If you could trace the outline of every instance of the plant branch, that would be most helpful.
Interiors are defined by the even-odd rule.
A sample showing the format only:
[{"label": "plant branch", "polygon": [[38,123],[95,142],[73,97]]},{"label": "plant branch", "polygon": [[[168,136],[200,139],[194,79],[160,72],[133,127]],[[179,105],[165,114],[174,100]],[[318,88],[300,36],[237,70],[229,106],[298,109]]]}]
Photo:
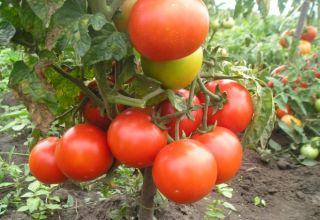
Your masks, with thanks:
[{"label": "plant branch", "polygon": [[216,101],[220,101],[222,99],[217,95],[208,90],[202,81],[199,75],[198,74],[197,79],[198,83],[203,93],[209,95],[212,99]]}]

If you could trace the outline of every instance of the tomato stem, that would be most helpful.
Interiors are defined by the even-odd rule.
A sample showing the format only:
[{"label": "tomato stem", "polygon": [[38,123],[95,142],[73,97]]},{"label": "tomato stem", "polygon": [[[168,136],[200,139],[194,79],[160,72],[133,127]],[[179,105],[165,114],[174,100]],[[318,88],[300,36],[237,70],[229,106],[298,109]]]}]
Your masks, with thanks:
[{"label": "tomato stem", "polygon": [[210,98],[209,95],[206,94],[205,97],[205,103],[204,110],[203,123],[202,121],[204,129],[206,130],[207,128],[207,122],[208,110],[210,102]]},{"label": "tomato stem", "polygon": [[175,140],[179,140],[180,138],[180,131],[179,133],[180,127],[180,123],[182,119],[185,115],[186,114],[183,114],[179,116],[176,121],[175,126]]},{"label": "tomato stem", "polygon": [[217,95],[208,90],[202,81],[199,75],[197,77],[197,81],[203,93],[209,95],[210,97],[211,98],[216,101],[220,101],[221,100],[220,96]]},{"label": "tomato stem", "polygon": [[141,194],[141,201],[139,211],[139,219],[142,220],[152,220],[154,217],[154,197],[156,193],[156,188],[153,181],[152,172],[152,167],[148,167],[144,169],[144,177]]}]

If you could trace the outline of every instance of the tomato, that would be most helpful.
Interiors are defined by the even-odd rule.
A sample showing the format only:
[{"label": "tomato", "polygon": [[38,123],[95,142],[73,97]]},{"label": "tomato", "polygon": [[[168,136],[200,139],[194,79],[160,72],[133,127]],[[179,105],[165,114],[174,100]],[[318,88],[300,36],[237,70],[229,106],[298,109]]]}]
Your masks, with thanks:
[{"label": "tomato", "polygon": [[131,108],[121,113],[114,119],[109,127],[107,134],[108,138],[108,142],[111,150],[116,159],[117,159],[122,163],[129,166],[140,168],[151,166],[157,154],[167,143],[167,132],[161,130],[153,123],[152,123],[150,115],[145,111],[140,109]]},{"label": "tomato", "polygon": [[301,39],[307,41],[311,42],[312,41],[317,37],[317,28],[313,26],[307,26],[304,30],[301,36]]},{"label": "tomato", "polygon": [[288,82],[288,77],[287,76],[284,76],[281,78],[281,82],[284,84],[282,85],[286,85]]},{"label": "tomato", "polygon": [[279,74],[285,70],[286,69],[286,65],[282,65],[280,66],[279,66],[276,68],[271,72],[271,76],[273,76],[273,77]]},{"label": "tomato", "polygon": [[153,176],[154,182],[159,191],[170,200],[177,203],[190,203],[198,201],[211,192],[215,184],[217,176],[217,165],[214,156],[207,150],[206,150],[204,145],[195,140],[185,139],[176,141],[168,145],[160,151],[155,160],[153,168]]},{"label": "tomato", "polygon": [[289,114],[291,115],[293,113],[291,108],[290,105],[286,104],[285,107],[286,105],[286,109],[281,109],[277,107],[276,108],[275,112],[276,110],[276,113],[277,117],[281,119],[284,115]]},{"label": "tomato", "polygon": [[56,148],[55,154],[58,166],[65,175],[71,179],[78,181],[87,181],[92,180],[100,176],[108,171],[113,162],[113,158],[111,154],[103,131],[92,125],[86,124],[79,124],[72,127],[65,132],[61,138],[59,143]]},{"label": "tomato", "polygon": [[120,10],[120,14],[114,19],[115,25],[118,31],[126,31],[128,27],[128,23],[129,17],[131,13],[131,11],[133,7],[137,0],[124,0],[122,4],[119,9]]},{"label": "tomato", "polygon": [[320,99],[317,99],[315,102],[315,108],[317,112],[320,112]]},{"label": "tomato", "polygon": [[[222,109],[213,114],[214,107],[210,106],[208,110],[208,124],[214,124],[217,120],[217,125],[223,127],[227,128],[231,130],[236,133],[244,131],[249,124],[253,115],[253,103],[249,92],[242,85],[235,81],[231,80],[217,80],[209,82],[206,86],[209,91],[215,92],[216,86],[218,85],[221,92],[226,92],[227,96],[227,103],[225,103]],[[201,91],[198,96],[201,103],[205,103],[205,96]]]},{"label": "tomato", "polygon": [[288,42],[288,37],[291,37],[293,34],[293,30],[288,30],[284,32],[280,35],[279,44],[284,48],[285,48],[289,47]]},{"label": "tomato", "polygon": [[298,126],[301,127],[302,125],[302,124],[301,120],[289,114],[284,115],[281,119],[281,121],[285,123],[288,127],[292,127],[292,123],[293,123]]},{"label": "tomato", "polygon": [[29,158],[29,166],[31,174],[35,177],[40,181],[47,184],[56,184],[64,182],[67,178],[60,170],[57,165],[55,156],[55,152],[56,146],[59,140],[59,137],[49,137],[44,139],[37,143],[31,151]]},{"label": "tomato", "polygon": [[223,28],[228,29],[232,28],[235,24],[235,22],[233,18],[231,17],[228,18],[224,20],[223,19],[222,26]]},{"label": "tomato", "polygon": [[301,55],[309,54],[311,51],[311,43],[307,41],[301,40],[300,41],[300,42],[298,46],[299,51]]},{"label": "tomato", "polygon": [[318,70],[318,69],[314,67],[315,68],[311,68],[314,73],[316,78],[320,79],[320,70]]},{"label": "tomato", "polygon": [[[188,136],[199,127],[202,121],[203,114],[203,110],[200,108],[192,112],[194,119],[194,121],[189,118],[188,116],[184,116],[180,122],[179,127],[179,134],[181,138],[182,132],[182,131]],[[169,100],[165,100],[160,106],[160,113],[162,116],[166,115],[171,114],[177,111],[174,107],[170,102]],[[178,117],[173,117],[175,118],[171,118],[170,122],[166,125],[169,129],[169,134],[173,137],[175,137],[175,126],[177,118]],[[176,92],[180,95],[186,100],[188,100],[189,96],[189,91],[184,89],[181,89]],[[198,97],[194,96],[192,102],[194,106],[200,105],[200,101],[199,101]]]},{"label": "tomato", "polygon": [[320,137],[313,137],[312,139],[311,137],[310,143],[312,147],[320,149]]},{"label": "tomato", "polygon": [[210,26],[213,30],[217,30],[220,26],[220,22],[219,19],[214,19],[214,20],[210,22]]},{"label": "tomato", "polygon": [[92,124],[102,129],[106,129],[110,122],[110,121],[106,115],[101,113],[101,111],[99,107],[94,105],[94,104],[90,99],[85,105],[83,111],[83,115],[86,121],[90,124]]},{"label": "tomato", "polygon": [[143,71],[146,75],[156,79],[162,83],[164,87],[172,89],[179,89],[184,88],[190,84],[195,78],[200,71],[203,59],[203,54],[201,46],[200,48],[188,56],[183,58],[169,61],[162,61],[158,62],[156,61],[152,61],[142,57],[141,59],[141,63]]},{"label": "tomato", "polygon": [[221,127],[216,127],[213,131],[196,137],[194,139],[199,141],[205,145],[208,150],[212,153],[216,160],[217,164],[217,177],[216,184],[220,184],[229,180],[236,175],[237,171],[240,169],[242,158],[242,146],[239,139],[233,132],[228,129]]},{"label": "tomato", "polygon": [[274,83],[271,81],[270,80],[267,84],[267,85],[269,88],[273,88],[274,87]]},{"label": "tomato", "polygon": [[139,0],[133,8],[130,16],[128,29],[130,38],[134,46],[141,55],[148,59],[156,61],[161,61],[177,59],[188,56],[199,48],[204,41],[209,31],[209,13],[203,1],[195,0]]},{"label": "tomato", "polygon": [[300,154],[304,156],[306,159],[310,159],[312,160],[316,159],[319,155],[319,149],[312,147],[311,144],[307,144],[303,145],[300,149]]}]

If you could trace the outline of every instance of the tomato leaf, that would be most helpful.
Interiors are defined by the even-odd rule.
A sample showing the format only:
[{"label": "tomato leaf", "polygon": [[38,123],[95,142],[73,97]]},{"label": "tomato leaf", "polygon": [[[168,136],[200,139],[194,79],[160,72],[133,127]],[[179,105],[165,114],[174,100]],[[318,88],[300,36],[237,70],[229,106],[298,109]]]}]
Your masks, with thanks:
[{"label": "tomato leaf", "polygon": [[184,98],[181,96],[175,93],[174,91],[170,90],[166,90],[166,93],[170,102],[177,111],[183,111],[187,110],[187,104]]},{"label": "tomato leaf", "polygon": [[251,148],[255,149],[258,142],[260,141],[261,147],[265,147],[270,136],[273,128],[275,119],[274,108],[273,94],[271,89],[262,87],[256,82],[257,92],[254,97],[254,115],[252,120],[249,126],[246,130],[242,138],[242,146]]},{"label": "tomato leaf", "polygon": [[11,39],[14,35],[16,31],[14,26],[10,23],[6,21],[0,20],[0,45],[5,45],[9,43]]}]

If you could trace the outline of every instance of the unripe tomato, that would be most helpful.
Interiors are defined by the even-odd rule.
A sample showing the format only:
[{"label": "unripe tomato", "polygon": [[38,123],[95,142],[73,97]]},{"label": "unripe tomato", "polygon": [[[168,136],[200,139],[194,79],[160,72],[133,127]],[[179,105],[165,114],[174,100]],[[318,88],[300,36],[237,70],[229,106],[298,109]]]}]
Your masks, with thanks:
[{"label": "unripe tomato", "polygon": [[292,127],[292,123],[293,123],[298,126],[301,127],[302,125],[302,124],[301,120],[291,115],[288,114],[284,115],[281,119],[281,121],[285,123],[288,127]]},{"label": "unripe tomato", "polygon": [[[182,132],[183,132],[188,136],[199,127],[202,121],[203,115],[203,110],[200,108],[192,112],[194,119],[195,120],[191,120],[187,115],[182,118],[179,125],[179,134],[181,138]],[[171,114],[177,111],[174,107],[170,102],[169,100],[165,100],[160,106],[160,113],[162,116],[166,115]],[[169,129],[169,134],[173,137],[175,137],[175,128],[177,117],[173,117],[175,118],[171,118],[170,122],[166,125]],[[186,100],[188,100],[189,96],[189,91],[184,89],[181,89],[176,92],[180,95]],[[192,101],[193,105],[197,106],[201,105],[199,100],[197,96],[194,96]]]},{"label": "unripe tomato", "polygon": [[128,29],[130,38],[134,46],[141,55],[149,60],[160,61],[179,59],[188,56],[198,49],[204,41],[209,31],[209,14],[206,6],[203,1],[195,0],[139,0],[133,8],[130,16]]},{"label": "unripe tomato", "polygon": [[[214,124],[217,120],[217,125],[223,127],[227,128],[231,130],[236,133],[242,132],[246,129],[250,122],[253,115],[253,104],[251,96],[249,92],[242,85],[235,81],[231,80],[216,80],[210,82],[206,84],[207,89],[214,93],[218,85],[221,92],[226,92],[227,96],[227,102],[224,104],[222,109],[213,114],[214,110],[214,106],[209,107],[207,116],[208,120],[208,124]],[[201,103],[205,103],[205,96],[201,91],[198,96]]]},{"label": "unripe tomato", "polygon": [[299,51],[301,55],[309,54],[311,51],[311,43],[307,41],[301,40],[298,46]]},{"label": "unripe tomato", "polygon": [[133,7],[137,0],[124,0],[122,4],[119,9],[120,10],[120,14],[114,19],[115,25],[118,31],[126,31],[128,27],[128,23],[129,17],[131,13],[131,11]]},{"label": "unripe tomato", "polygon": [[222,26],[223,28],[228,29],[232,28],[235,24],[235,22],[233,18],[231,17],[228,18],[224,20],[223,19]]},{"label": "unripe tomato", "polygon": [[44,139],[37,143],[31,151],[29,158],[29,166],[31,174],[35,177],[40,181],[47,184],[55,184],[64,182],[67,178],[60,170],[57,165],[55,156],[55,152],[56,146],[59,140],[59,137],[49,137]]},{"label": "unripe tomato", "polygon": [[78,124],[71,128],[66,131],[61,138],[56,148],[55,154],[58,166],[65,175],[71,179],[78,181],[87,181],[95,179],[103,174],[108,171],[113,162],[113,158],[111,154],[103,131],[92,125],[86,124]]},{"label": "unripe tomato", "polygon": [[170,200],[177,203],[192,203],[198,201],[211,192],[215,184],[217,176],[217,165],[214,156],[209,151],[205,149],[205,146],[198,141],[187,139],[176,141],[168,145],[160,151],[155,160],[153,168],[153,176],[154,182],[159,191]]},{"label": "unripe tomato", "polygon": [[291,108],[290,105],[286,104],[285,107],[286,105],[286,109],[281,109],[277,107],[276,108],[275,112],[276,110],[276,113],[277,117],[281,119],[284,115],[288,114],[291,115],[293,113]]},{"label": "unripe tomato", "polygon": [[152,61],[142,57],[141,59],[141,63],[143,71],[146,75],[156,79],[162,83],[164,87],[172,89],[179,89],[187,87],[195,78],[200,71],[203,59],[203,54],[201,46],[194,52],[188,56],[179,59],[167,61]]},{"label": "unripe tomato", "polygon": [[151,116],[146,111],[139,109],[132,108],[126,110],[121,113],[114,119],[109,127],[107,134],[107,137],[110,148],[115,158],[119,160],[123,164],[134,167],[139,168],[147,167],[152,165],[155,158],[158,153],[167,143],[167,132],[160,129],[151,121]]},{"label": "unripe tomato", "polygon": [[242,159],[242,146],[239,139],[233,132],[228,129],[221,127],[216,127],[213,131],[193,138],[199,141],[205,145],[208,150],[212,153],[216,160],[217,164],[217,178],[216,185],[227,181],[234,177],[240,168]]},{"label": "unripe tomato", "polygon": [[100,109],[99,107],[94,105],[94,104],[90,99],[85,105],[83,111],[83,115],[87,123],[92,124],[102,129],[106,129],[110,122],[110,121],[106,115],[102,114]]},{"label": "unripe tomato", "polygon": [[305,158],[313,160],[317,158],[319,155],[319,149],[312,147],[311,144],[307,144],[303,145],[300,149],[300,154],[304,156]]},{"label": "unripe tomato", "polygon": [[210,26],[213,30],[217,30],[220,26],[220,22],[219,19],[215,19],[212,21],[210,21]]},{"label": "unripe tomato", "polygon": [[317,99],[315,102],[315,108],[317,112],[320,112],[320,99]]},{"label": "unripe tomato", "polygon": [[304,30],[301,36],[301,39],[307,41],[311,42],[312,41],[317,37],[317,28],[313,26],[307,26]]}]

